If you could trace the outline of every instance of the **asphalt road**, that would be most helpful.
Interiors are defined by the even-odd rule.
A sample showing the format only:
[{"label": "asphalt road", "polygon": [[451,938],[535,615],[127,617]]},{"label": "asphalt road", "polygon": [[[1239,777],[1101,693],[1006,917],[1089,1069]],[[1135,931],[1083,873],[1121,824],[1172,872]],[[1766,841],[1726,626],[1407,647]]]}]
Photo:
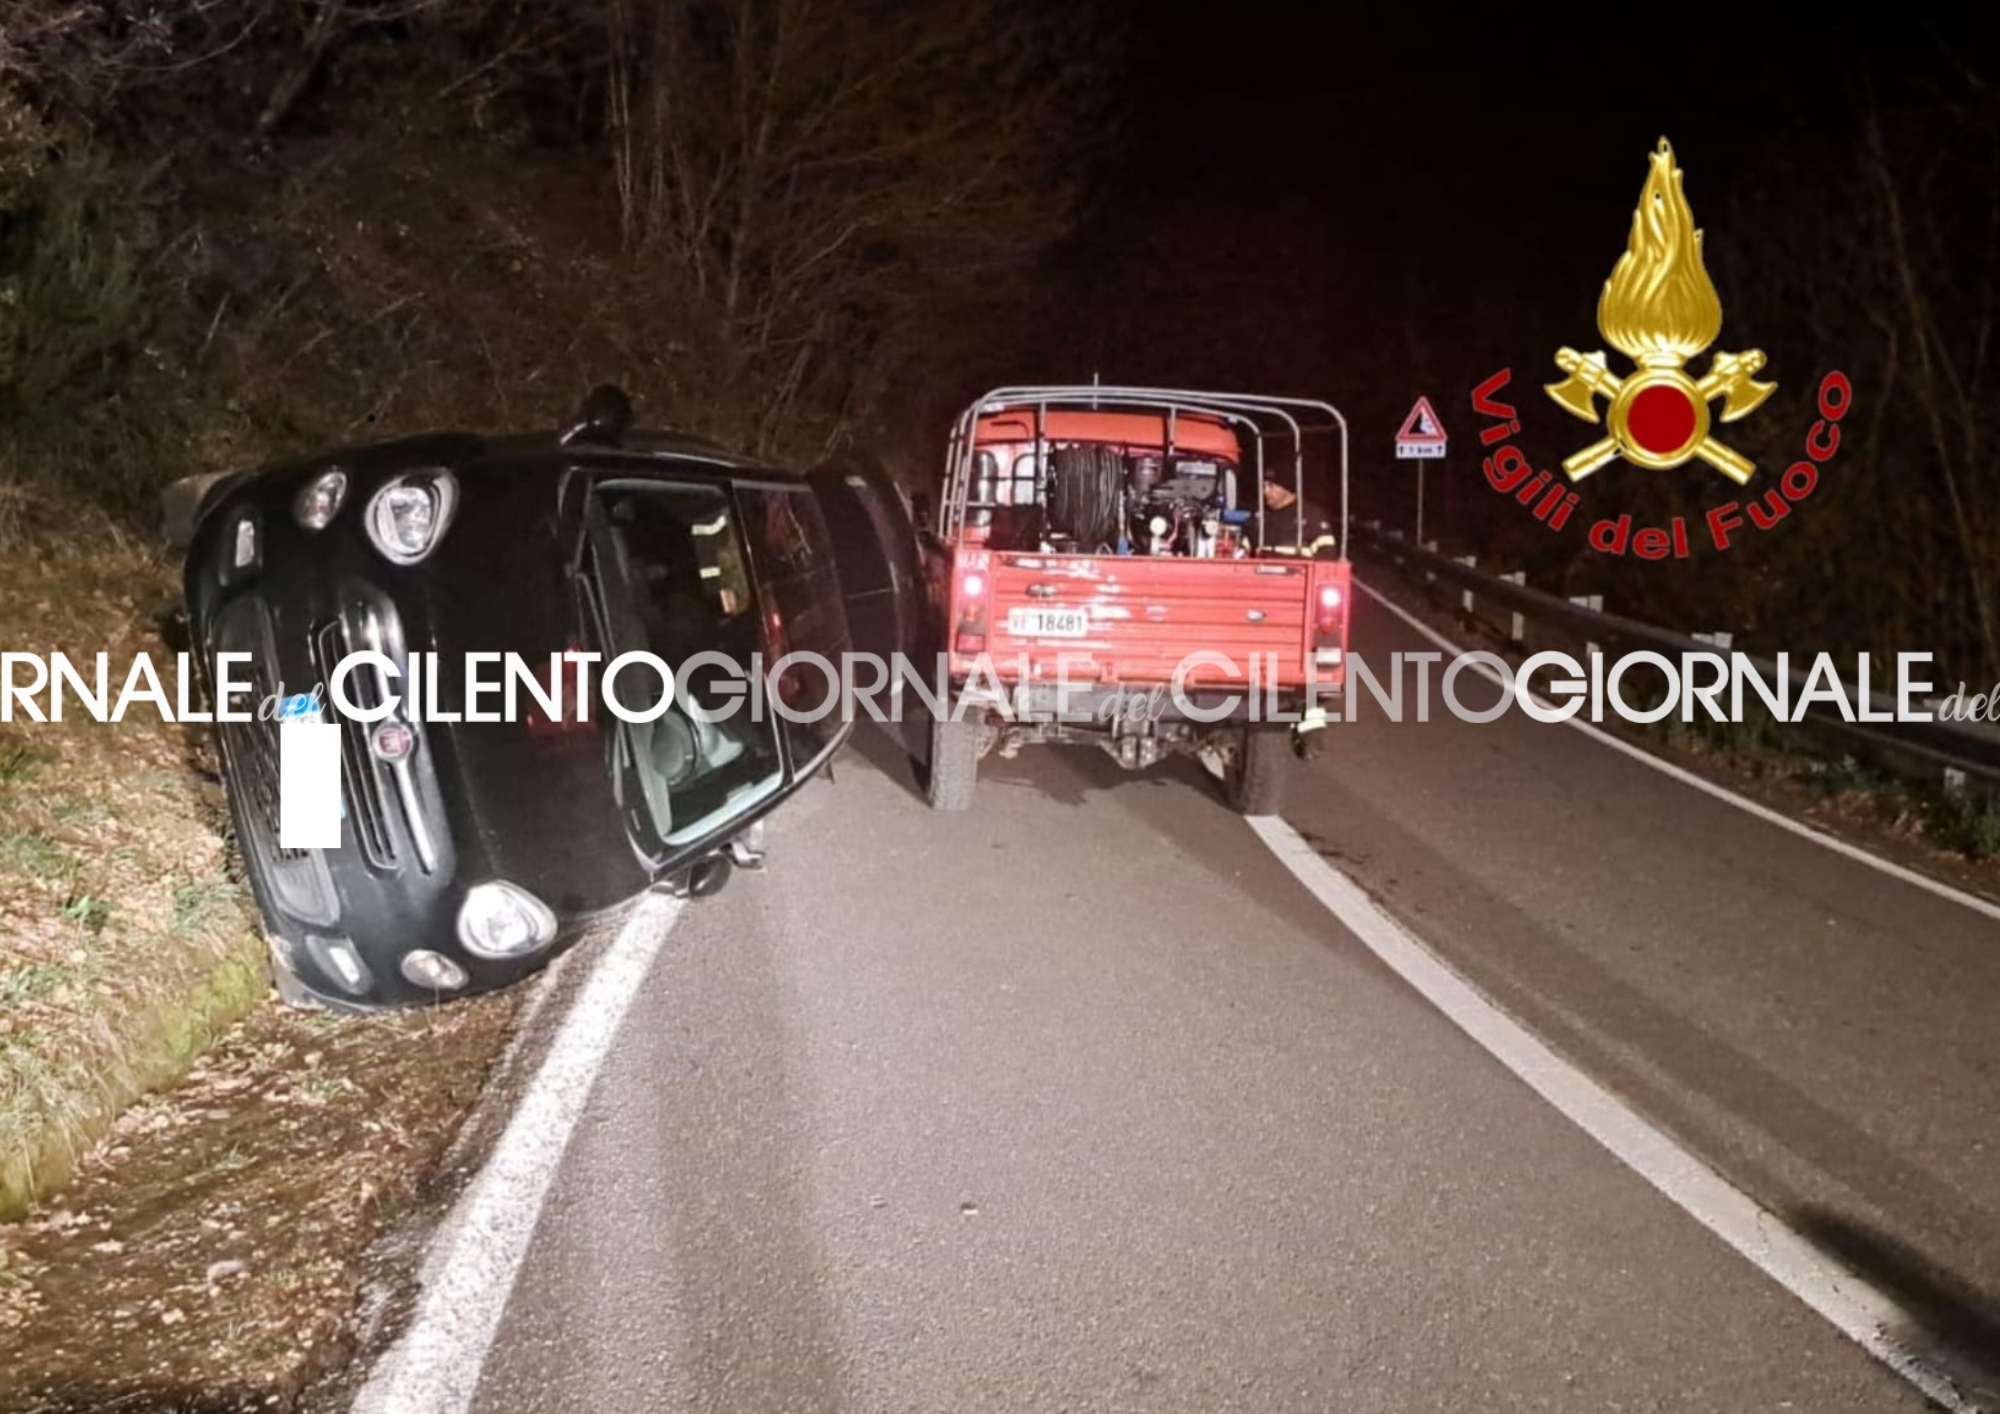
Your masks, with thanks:
[{"label": "asphalt road", "polygon": [[[684,913],[617,1039],[555,1181],[478,1388],[479,1411],[1475,1410],[1887,1410],[1924,1408],[1917,1394],[1602,1150],[1395,977],[1286,872],[1192,765],[1127,777],[1094,751],[1035,752],[989,766],[970,814],[927,813],[886,741],[869,737],[774,822],[773,868]],[[1987,1310],[2000,1285],[2000,1173],[1991,1150],[2000,1097],[2000,926],[1837,856],[1556,727],[1510,717],[1494,725],[1345,723],[1286,813],[1301,832],[1497,1002],[1762,1202],[1922,1315],[1923,1335],[1967,1351],[2000,1350]],[[1371,658],[1425,645],[1364,602],[1354,644]]]}]

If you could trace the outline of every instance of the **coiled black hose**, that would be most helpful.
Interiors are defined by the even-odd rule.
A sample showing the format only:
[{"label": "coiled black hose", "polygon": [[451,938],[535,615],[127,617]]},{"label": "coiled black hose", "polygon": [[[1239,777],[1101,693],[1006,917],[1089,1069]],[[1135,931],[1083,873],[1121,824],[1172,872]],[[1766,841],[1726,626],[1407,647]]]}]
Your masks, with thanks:
[{"label": "coiled black hose", "polygon": [[1089,552],[1108,546],[1117,538],[1119,497],[1124,475],[1124,461],[1117,449],[1099,444],[1056,448],[1051,459],[1052,482],[1049,492],[1049,519],[1052,530],[1070,536],[1078,550]]}]

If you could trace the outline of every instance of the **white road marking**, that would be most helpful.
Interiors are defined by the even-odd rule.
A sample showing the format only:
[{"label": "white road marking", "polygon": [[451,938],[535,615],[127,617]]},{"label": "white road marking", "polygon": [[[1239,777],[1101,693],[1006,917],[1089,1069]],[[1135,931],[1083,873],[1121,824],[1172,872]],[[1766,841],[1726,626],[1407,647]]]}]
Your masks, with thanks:
[{"label": "white road marking", "polygon": [[[1663,759],[1574,715],[1564,723],[1606,746],[1747,813],[1887,875],[1999,922],[2000,904],[1975,895],[1874,854],[1854,844],[1800,822]],[[1437,647],[1456,656],[1467,652],[1373,588],[1355,579],[1353,584]],[[1466,666],[1497,686],[1501,678],[1484,663],[1473,661]],[[1554,711],[1563,706],[1530,692],[1533,701]]]},{"label": "white road marking", "polygon": [[1472,1039],[1628,1167],[1863,1348],[1952,1414],[1988,1414],[1947,1376],[1899,1342],[1894,1332],[1917,1324],[1890,1296],[1828,1258],[1774,1213],[1769,1212],[1505,1014],[1377,906],[1357,884],[1323,858],[1282,818],[1266,815],[1245,821],[1280,862],[1380,959]]},{"label": "white road marking", "polygon": [[460,1414],[469,1408],[554,1174],[624,1015],[679,914],[681,901],[654,896],[643,900],[580,989],[494,1151],[435,1237],[421,1275],[421,1294],[409,1326],[373,1371],[351,1405],[351,1414]]}]

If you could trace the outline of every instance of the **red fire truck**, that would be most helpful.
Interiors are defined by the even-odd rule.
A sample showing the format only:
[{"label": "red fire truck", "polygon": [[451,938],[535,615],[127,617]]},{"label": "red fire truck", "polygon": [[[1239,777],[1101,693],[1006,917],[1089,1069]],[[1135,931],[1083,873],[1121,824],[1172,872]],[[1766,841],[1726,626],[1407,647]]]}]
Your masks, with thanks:
[{"label": "red fire truck", "polygon": [[[1130,770],[1149,766],[1168,753],[1204,753],[1219,759],[1228,800],[1246,815],[1275,812],[1294,753],[1305,753],[1342,684],[1351,591],[1346,549],[1348,431],[1342,414],[1324,401],[1182,390],[1094,385],[997,388],[968,407],[955,424],[936,522],[929,586],[944,635],[951,691],[931,723],[928,799],[939,810],[971,805],[981,758],[1035,743],[1094,743]],[[1307,468],[1323,456],[1336,465],[1337,519],[1312,507]]]}]

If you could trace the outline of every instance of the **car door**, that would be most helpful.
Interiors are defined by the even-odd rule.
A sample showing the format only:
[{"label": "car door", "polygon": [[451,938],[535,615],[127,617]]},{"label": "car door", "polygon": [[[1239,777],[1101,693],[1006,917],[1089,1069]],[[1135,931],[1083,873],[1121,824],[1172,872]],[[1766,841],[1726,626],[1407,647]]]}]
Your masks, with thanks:
[{"label": "car door", "polygon": [[881,470],[843,462],[821,468],[810,478],[831,537],[854,650],[888,660],[896,653],[911,655],[918,651],[923,585],[916,531],[909,512],[892,480]]}]

